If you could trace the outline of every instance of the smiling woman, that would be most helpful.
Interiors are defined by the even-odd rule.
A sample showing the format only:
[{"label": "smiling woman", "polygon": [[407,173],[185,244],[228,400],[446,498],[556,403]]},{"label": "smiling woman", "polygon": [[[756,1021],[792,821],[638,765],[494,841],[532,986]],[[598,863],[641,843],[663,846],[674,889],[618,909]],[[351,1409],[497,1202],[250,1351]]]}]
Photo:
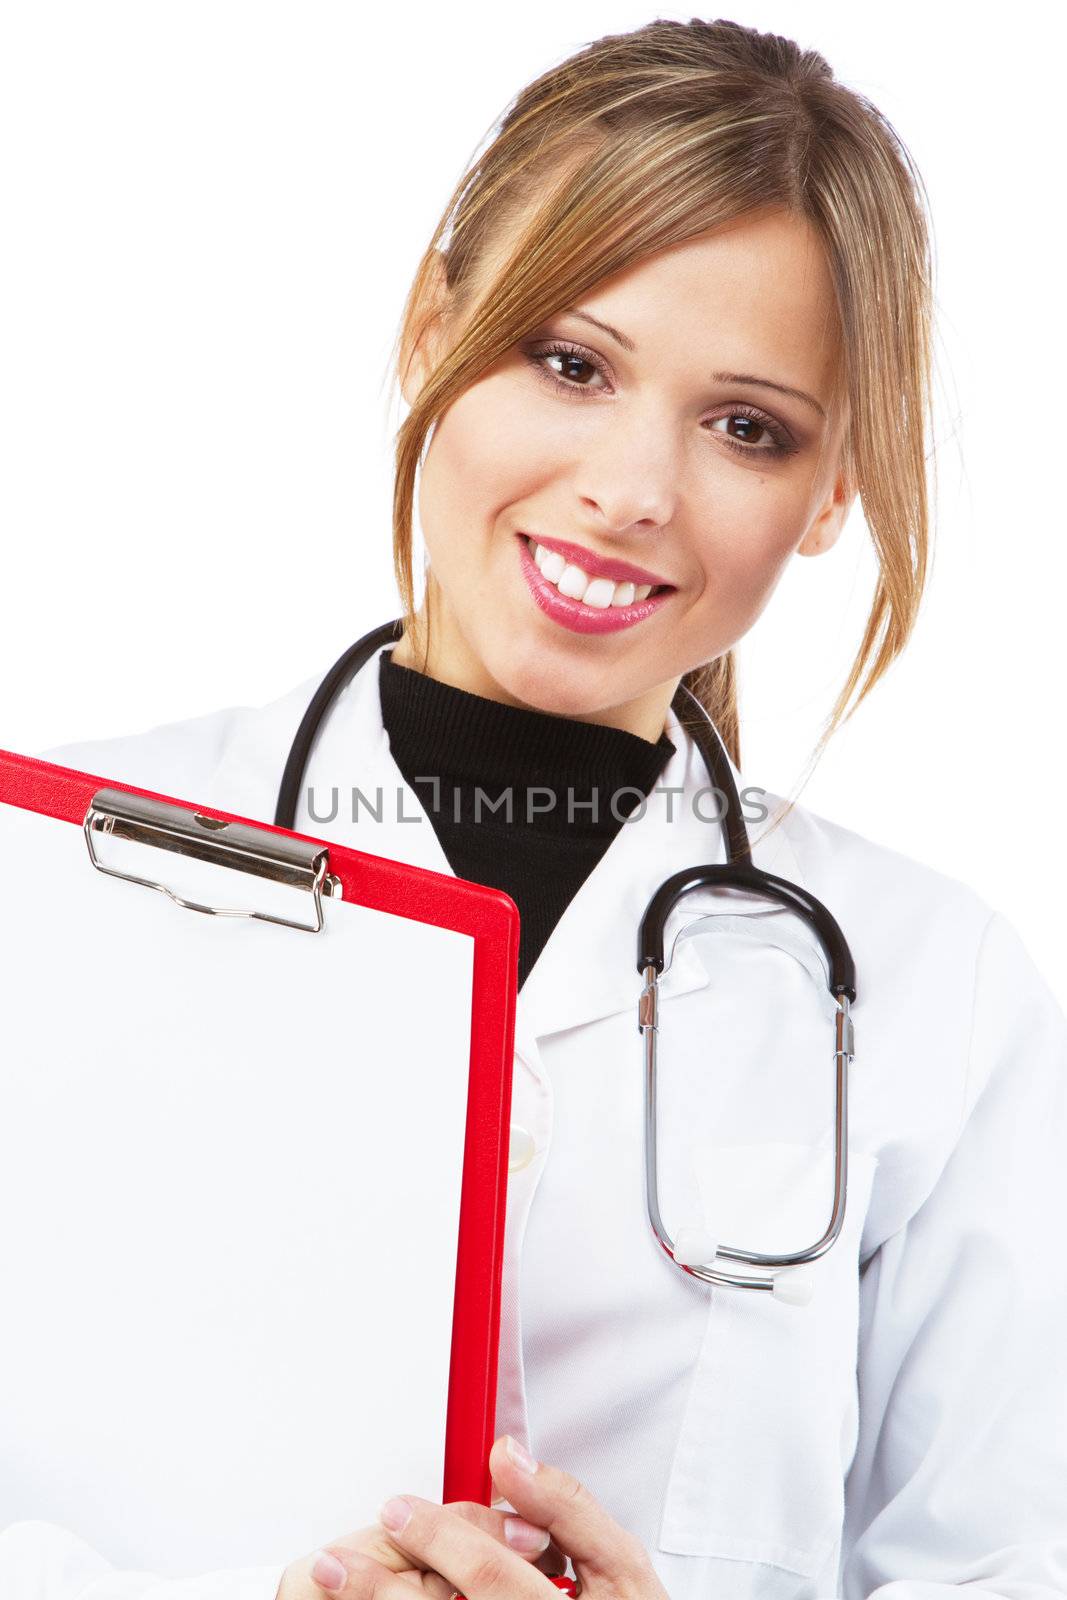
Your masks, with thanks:
[{"label": "smiling woman", "polygon": [[[415,276],[398,342],[408,416],[398,436],[393,558],[407,617],[394,661],[504,702],[597,719],[655,738],[679,677],[707,708],[736,762],[741,754],[732,648],[762,612],[790,556],[829,550],[858,494],[882,570],[861,646],[823,740],[903,650],[915,621],[927,567],[926,429],[929,416],[930,258],[920,179],[899,139],[873,105],[835,81],[822,57],[735,24],[692,20],[605,38],[528,86],[511,105],[488,149],[460,180]],[[582,580],[614,577],[611,561],[649,568],[665,592],[643,599]],[[416,614],[411,559],[413,493],[420,465],[419,514],[429,556],[426,599]],[[565,558],[534,573],[516,533]]]},{"label": "smiling woman", "polygon": [[[842,353],[832,276],[818,232],[805,216],[777,205],[656,251],[585,292],[582,309],[550,316],[444,407],[422,472],[419,509],[430,559],[427,599],[392,660],[412,667],[423,639],[422,670],[474,693],[609,723],[655,740],[679,679],[725,659],[763,610],[790,556],[828,550],[836,540],[854,492],[843,459],[848,407],[840,382]],[[442,370],[448,329],[458,340],[442,256],[431,256],[438,305],[405,380],[405,398],[419,407],[418,375]],[[507,266],[527,251],[528,220],[496,242]],[[479,327],[500,294],[489,282],[468,314]],[[736,714],[713,693],[709,707],[720,726]],[[535,566],[531,545],[547,552]]]},{"label": "smiling woman", "polygon": [[[590,1600],[938,1600],[965,1587],[978,1600],[1067,1595],[1066,1259],[1067,1023],[1010,924],[965,885],[759,789],[773,824],[750,843],[739,812],[740,734],[733,650],[765,609],[790,558],[828,551],[857,500],[879,563],[869,619],[825,738],[869,693],[912,633],[926,574],[931,281],[923,187],[893,128],[815,52],[728,21],[659,22],[594,42],[523,89],[453,194],[418,265],[397,340],[398,376],[409,410],[397,436],[392,550],[404,612],[280,701],[48,753],[63,764],[496,887],[521,908],[493,1479],[510,1508],[432,1504],[383,1481],[381,1521],[279,1566],[182,1577],[187,1600],[410,1599],[413,1587],[439,1600],[551,1600],[568,1559]],[[56,1574],[46,1600],[148,1600],[164,1592],[39,1523],[0,1539],[0,1591],[30,1596],[7,1572]],[[386,1161],[393,1133],[413,1166],[438,1133],[419,1112],[419,1081],[438,1064],[416,1057],[400,1017],[388,1070],[410,1075],[411,1124],[375,1133]],[[313,800],[343,785],[377,797],[378,811],[358,822]],[[267,1451],[259,1485],[234,1484],[232,1517],[273,1488]],[[428,556],[425,591],[416,598],[412,546],[416,502]],[[307,1507],[307,1549],[324,1536],[318,1507]],[[356,1435],[344,1394],[330,1425]],[[330,1316],[329,1284],[304,1317]]]}]

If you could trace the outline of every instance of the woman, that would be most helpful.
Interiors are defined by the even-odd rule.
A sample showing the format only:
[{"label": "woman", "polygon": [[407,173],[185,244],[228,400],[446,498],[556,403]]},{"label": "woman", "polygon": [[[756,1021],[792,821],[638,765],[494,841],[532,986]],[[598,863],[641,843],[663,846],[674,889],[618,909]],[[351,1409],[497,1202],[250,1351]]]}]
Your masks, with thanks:
[{"label": "woman", "polygon": [[[675,869],[722,857],[701,760],[672,702],[681,682],[710,713],[741,776],[733,649],[763,611],[789,558],[829,550],[858,495],[881,568],[867,628],[826,737],[907,644],[926,577],[930,287],[928,241],[917,175],[889,126],[814,53],[731,23],[692,20],[601,39],[528,86],[452,198],[413,282],[399,345],[407,417],[398,436],[393,547],[406,627],[348,686],[311,754],[294,826],[507,889],[523,913],[513,1114],[519,1131],[509,1201],[494,1483],[517,1513],[389,1498],[380,1523],[275,1570],[211,1574],[165,1592],[304,1600],[327,1593],[401,1600],[416,1584],[442,1597],[548,1596],[567,1556],[590,1596],[863,1597],[889,1588],[925,1600],[956,1584],[990,1596],[1067,1593],[1063,1250],[1066,1028],[1012,928],[968,889],[798,807],[769,806],[753,859],[823,900],[850,939],[859,977],[847,1220],[803,1312],[760,1294],[709,1288],[665,1259],[644,1226],[640,1080],[635,1072],[633,934],[652,890]],[[754,918],[740,905],[712,961],[684,946],[662,986],[662,1045],[688,1095],[665,1111],[674,1137],[687,1132],[693,1167],[663,1174],[674,1216],[697,1205],[728,1234],[789,1229],[824,1202],[829,1104],[825,1018],[780,919]],[[271,821],[281,766],[318,677],[275,704],[50,753],[63,763]],[[39,1528],[9,1534],[27,1565],[52,1550],[55,1597],[164,1594]],[[403,829],[330,805],[330,791],[396,787],[426,826]],[[416,607],[411,568],[412,499],[420,466],[419,509],[430,560],[425,595]],[[748,1054],[707,1060],[732,1004],[751,1018]],[[475,786],[494,796],[504,784],[517,796],[509,831],[474,820]]]}]

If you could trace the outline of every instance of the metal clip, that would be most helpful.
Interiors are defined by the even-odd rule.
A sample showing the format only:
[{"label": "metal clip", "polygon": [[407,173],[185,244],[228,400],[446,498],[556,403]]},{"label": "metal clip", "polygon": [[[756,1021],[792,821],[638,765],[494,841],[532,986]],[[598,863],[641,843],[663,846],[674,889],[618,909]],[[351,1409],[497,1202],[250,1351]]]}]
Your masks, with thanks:
[{"label": "metal clip", "polygon": [[[329,856],[327,846],[243,823],[234,823],[203,815],[184,807],[131,794],[112,788],[102,788],[94,795],[84,821],[84,833],[91,862],[99,871],[160,891],[183,907],[213,915],[251,917],[304,931],[321,932],[324,926],[321,895],[340,896],[341,881],[327,872]],[[185,899],[165,884],[102,864],[94,847],[93,833],[133,841],[308,891],[313,897],[315,922],[301,922],[263,911],[215,907]]]},{"label": "metal clip", "polygon": [[658,1029],[658,977],[655,967],[649,966],[644,971],[645,987],[639,999],[638,1013],[639,1017],[638,1024],[639,1032],[643,1033],[648,1029]]},{"label": "metal clip", "polygon": [[836,1032],[834,1057],[845,1056],[847,1060],[852,1060],[854,1055],[854,1025],[850,1014],[848,997],[841,994],[838,998],[838,1008],[835,1021]]}]

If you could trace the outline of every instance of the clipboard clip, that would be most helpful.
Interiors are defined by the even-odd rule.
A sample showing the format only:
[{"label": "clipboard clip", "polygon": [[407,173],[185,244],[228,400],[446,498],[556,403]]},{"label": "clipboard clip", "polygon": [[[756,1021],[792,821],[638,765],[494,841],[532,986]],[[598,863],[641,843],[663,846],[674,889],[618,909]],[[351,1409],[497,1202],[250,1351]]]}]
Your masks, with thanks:
[{"label": "clipboard clip", "polygon": [[[162,892],[182,907],[212,915],[248,917],[314,933],[323,931],[322,894],[337,897],[343,892],[339,878],[328,873],[329,852],[322,844],[300,839],[249,824],[223,821],[181,806],[105,787],[95,792],[84,820],[84,833],[91,862],[98,871]],[[93,835],[133,841],[308,891],[312,897],[315,923],[294,920],[264,911],[213,906],[184,898],[166,884],[103,864],[97,853]]]}]

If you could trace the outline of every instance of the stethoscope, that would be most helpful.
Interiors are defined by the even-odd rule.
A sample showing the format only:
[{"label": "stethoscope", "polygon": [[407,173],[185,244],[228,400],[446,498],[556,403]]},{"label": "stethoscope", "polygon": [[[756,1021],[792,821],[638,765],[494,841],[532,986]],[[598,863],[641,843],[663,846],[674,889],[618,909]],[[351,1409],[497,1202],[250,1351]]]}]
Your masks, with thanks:
[{"label": "stethoscope", "polygon": [[[726,858],[724,864],[700,865],[675,873],[656,890],[647,907],[639,928],[637,968],[645,981],[638,1008],[638,1027],[644,1041],[646,1202],[652,1230],[663,1251],[686,1273],[712,1285],[766,1291],[789,1304],[806,1304],[812,1289],[811,1275],[796,1270],[826,1254],[841,1232],[845,1215],[847,1180],[847,1068],[854,1055],[854,1033],[850,1005],[856,998],[854,959],[832,914],[810,892],[756,866],[751,859],[750,844],[729,760],[715,725],[697,698],[680,683],[671,704],[699,748],[709,776],[726,801],[720,819]],[[833,1052],[835,1084],[833,1200],[830,1218],[822,1235],[809,1247],[784,1254],[750,1251],[716,1241],[703,1226],[682,1226],[673,1241],[664,1227],[659,1204],[657,1165],[657,1076],[658,980],[664,969],[664,932],[670,913],[686,893],[706,887],[735,890],[779,904],[808,924],[826,956],[828,989],[835,1002]],[[345,651],[322,680],[304,714],[285,763],[274,819],[275,825],[294,830],[297,804],[312,744],[336,697],[374,654],[402,638],[402,618],[371,631]],[[729,1268],[730,1262],[765,1270],[750,1274]]]}]

